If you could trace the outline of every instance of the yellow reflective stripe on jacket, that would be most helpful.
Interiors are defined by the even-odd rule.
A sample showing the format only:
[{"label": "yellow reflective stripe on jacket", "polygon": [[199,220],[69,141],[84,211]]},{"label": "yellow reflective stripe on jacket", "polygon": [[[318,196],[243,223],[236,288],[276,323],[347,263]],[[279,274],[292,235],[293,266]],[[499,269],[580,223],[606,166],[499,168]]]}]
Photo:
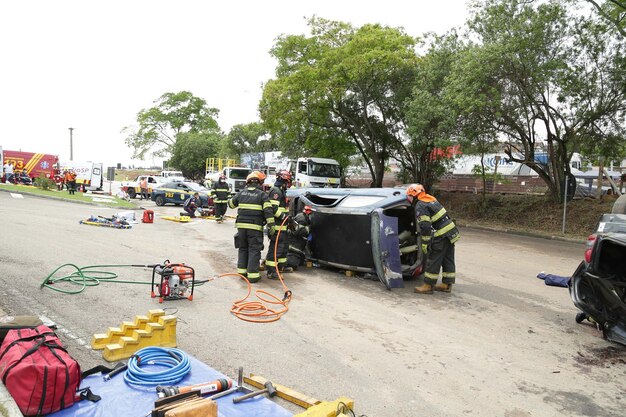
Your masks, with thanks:
[{"label": "yellow reflective stripe on jacket", "polygon": [[279,231],[279,230],[282,231],[286,231],[288,230],[288,226],[284,225],[285,226],[275,225],[274,228],[274,230]]},{"label": "yellow reflective stripe on jacket", "polygon": [[450,243],[453,244],[457,241],[458,241],[460,237],[460,233],[457,233],[457,234],[453,236],[450,240]]},{"label": "yellow reflective stripe on jacket", "polygon": [[234,209],[236,207],[233,202],[232,199],[229,199],[228,202],[228,206],[232,209]]},{"label": "yellow reflective stripe on jacket", "polygon": [[431,240],[431,236],[429,235],[422,235],[421,238],[423,242],[426,242]]},{"label": "yellow reflective stripe on jacket", "polygon": [[270,208],[272,208],[272,204],[269,202],[264,202],[263,205],[263,209]]},{"label": "yellow reflective stripe on jacket", "polygon": [[266,223],[269,225],[267,226],[272,226],[272,228],[275,223],[274,218],[275,217],[269,217],[271,218],[266,218]]},{"label": "yellow reflective stripe on jacket", "polygon": [[276,200],[272,200],[270,199],[269,201],[272,205],[277,206],[281,205],[280,204],[280,201]]},{"label": "yellow reflective stripe on jacket", "polygon": [[423,215],[418,218],[418,220],[421,222],[431,222],[431,217],[427,215]]},{"label": "yellow reflective stripe on jacket", "polygon": [[249,223],[244,223],[236,222],[236,225],[235,223],[236,228],[244,229],[257,230],[262,232],[263,230],[263,226]]},{"label": "yellow reflective stripe on jacket", "polygon": [[436,231],[435,230],[434,236],[437,237],[441,236],[453,229],[455,228],[455,226],[454,222],[450,222],[449,224],[440,229]]},{"label": "yellow reflective stripe on jacket", "polygon": [[442,208],[435,214],[431,217],[431,221],[434,222],[435,222],[439,219],[444,215],[446,214],[446,209],[444,208]]},{"label": "yellow reflective stripe on jacket", "polygon": [[262,205],[260,204],[255,204],[243,203],[238,206],[241,209],[245,209],[262,211],[263,209]]}]

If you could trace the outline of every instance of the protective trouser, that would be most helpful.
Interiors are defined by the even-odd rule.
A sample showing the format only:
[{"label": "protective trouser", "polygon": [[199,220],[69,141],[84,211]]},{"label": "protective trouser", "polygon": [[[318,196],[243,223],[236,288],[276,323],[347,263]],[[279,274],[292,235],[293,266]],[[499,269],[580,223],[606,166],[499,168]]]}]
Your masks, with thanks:
[{"label": "protective trouser", "polygon": [[446,236],[443,238],[434,238],[429,252],[427,256],[424,279],[425,283],[431,285],[436,284],[439,276],[440,268],[442,271],[442,282],[446,284],[454,284],[455,280],[455,264],[454,255],[455,247]]},{"label": "protective trouser", "polygon": [[215,215],[217,218],[221,218],[225,215],[227,207],[227,204],[225,203],[214,203],[215,209]]},{"label": "protective trouser", "polygon": [[255,282],[260,280],[259,266],[261,255],[263,248],[263,232],[261,231],[243,228],[238,228],[238,234],[239,244],[238,255],[237,272],[247,277],[250,282]]},{"label": "protective trouser", "polygon": [[[289,247],[288,240],[287,231],[283,230],[279,237],[277,232],[271,237],[265,263],[268,275],[272,274],[276,274],[276,265],[278,264],[279,269],[281,270],[287,265],[287,256]],[[277,239],[278,238],[278,244],[276,251],[276,259],[274,259],[274,252]]]},{"label": "protective trouser", "polygon": [[305,257],[304,254],[302,254],[290,251],[287,256],[287,266],[293,268],[294,270],[298,268],[300,266],[304,264]]},{"label": "protective trouser", "polygon": [[196,217],[195,214],[196,209],[189,207],[183,207],[184,211],[191,217],[194,218]]}]

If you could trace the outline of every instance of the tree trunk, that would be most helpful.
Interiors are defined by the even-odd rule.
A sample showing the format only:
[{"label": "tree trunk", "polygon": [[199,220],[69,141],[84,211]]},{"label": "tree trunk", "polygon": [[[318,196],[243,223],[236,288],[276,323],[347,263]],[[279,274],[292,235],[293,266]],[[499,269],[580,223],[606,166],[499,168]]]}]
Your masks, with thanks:
[{"label": "tree trunk", "polygon": [[602,201],[603,197],[603,192],[602,187],[603,181],[604,159],[605,158],[601,156],[599,159],[598,170],[597,184],[596,196],[598,199],[598,201]]}]

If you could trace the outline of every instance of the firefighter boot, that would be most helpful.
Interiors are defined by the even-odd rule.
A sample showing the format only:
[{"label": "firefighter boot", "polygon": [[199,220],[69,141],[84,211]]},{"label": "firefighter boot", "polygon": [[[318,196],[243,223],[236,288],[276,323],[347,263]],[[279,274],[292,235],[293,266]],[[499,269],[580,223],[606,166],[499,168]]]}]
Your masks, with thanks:
[{"label": "firefighter boot", "polygon": [[434,286],[434,290],[436,291],[449,293],[451,292],[452,284],[441,283]]},{"label": "firefighter boot", "polygon": [[414,292],[420,294],[433,294],[433,286],[429,284],[425,283],[424,284],[418,287],[415,287]]},{"label": "firefighter boot", "polygon": [[259,271],[264,271],[266,270],[265,261],[266,260],[261,260],[259,267]]}]

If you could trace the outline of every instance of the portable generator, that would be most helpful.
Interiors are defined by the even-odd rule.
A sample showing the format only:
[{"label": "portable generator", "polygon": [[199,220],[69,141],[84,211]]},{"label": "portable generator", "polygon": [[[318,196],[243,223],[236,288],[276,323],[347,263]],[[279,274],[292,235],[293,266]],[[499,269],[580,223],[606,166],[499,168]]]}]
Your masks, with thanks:
[{"label": "portable generator", "polygon": [[[158,295],[160,304],[165,300],[187,299],[192,301],[195,284],[195,272],[193,268],[182,263],[174,264],[167,260],[162,264],[153,265],[152,280],[152,288],[151,297],[154,298]],[[156,282],[157,274],[160,278],[160,282]]]}]

